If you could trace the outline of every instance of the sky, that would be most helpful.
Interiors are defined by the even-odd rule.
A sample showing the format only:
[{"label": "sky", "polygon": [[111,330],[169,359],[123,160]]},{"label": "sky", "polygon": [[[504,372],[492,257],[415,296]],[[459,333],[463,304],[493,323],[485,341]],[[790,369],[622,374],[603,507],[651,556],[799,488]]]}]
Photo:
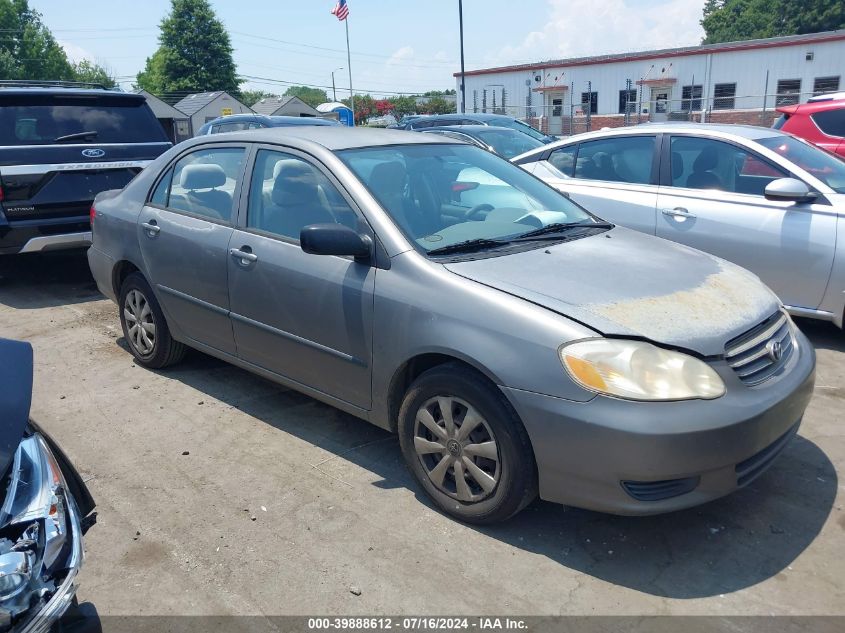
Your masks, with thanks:
[{"label": "sky", "polygon": [[[561,58],[699,44],[704,34],[699,24],[704,0],[464,0],[465,53],[467,70]],[[252,77],[243,87],[282,93],[289,84],[331,87],[334,69],[339,99],[349,92],[344,25],[330,14],[334,0],[212,0],[212,6],[230,33],[240,75]],[[353,84],[356,93],[417,93],[438,89],[456,88],[453,73],[460,71],[460,57],[457,0],[348,0]],[[74,62],[87,58],[107,67],[127,89],[157,47],[158,24],[169,10],[171,0],[29,0]]]}]

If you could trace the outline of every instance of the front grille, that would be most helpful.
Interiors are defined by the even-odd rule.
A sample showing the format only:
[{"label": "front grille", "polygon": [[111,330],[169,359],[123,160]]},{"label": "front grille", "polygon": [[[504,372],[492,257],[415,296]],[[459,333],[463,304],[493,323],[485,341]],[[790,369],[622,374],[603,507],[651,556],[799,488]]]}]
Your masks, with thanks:
[{"label": "front grille", "polygon": [[797,432],[800,423],[797,423],[787,431],[787,432],[761,451],[751,457],[736,465],[737,485],[740,487],[747,485],[768,468],[782,451]]},{"label": "front grille", "polygon": [[777,374],[789,360],[795,351],[795,343],[789,318],[784,312],[778,312],[761,324],[748,332],[727,343],[725,357],[730,367],[735,371],[742,382],[750,386],[759,385]]},{"label": "front grille", "polygon": [[676,497],[690,492],[696,488],[700,481],[700,477],[691,477],[689,478],[650,482],[622,481],[621,484],[628,494],[635,499],[642,501],[657,501]]}]

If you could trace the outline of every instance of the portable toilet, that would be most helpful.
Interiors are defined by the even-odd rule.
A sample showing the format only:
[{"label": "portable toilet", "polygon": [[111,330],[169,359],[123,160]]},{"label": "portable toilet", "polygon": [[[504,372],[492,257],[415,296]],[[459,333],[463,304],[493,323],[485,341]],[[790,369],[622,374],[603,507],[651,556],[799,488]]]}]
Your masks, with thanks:
[{"label": "portable toilet", "polygon": [[350,127],[354,126],[353,112],[349,107],[342,103],[338,102],[329,102],[317,106],[317,111],[325,114],[332,113],[337,114],[339,122]]}]

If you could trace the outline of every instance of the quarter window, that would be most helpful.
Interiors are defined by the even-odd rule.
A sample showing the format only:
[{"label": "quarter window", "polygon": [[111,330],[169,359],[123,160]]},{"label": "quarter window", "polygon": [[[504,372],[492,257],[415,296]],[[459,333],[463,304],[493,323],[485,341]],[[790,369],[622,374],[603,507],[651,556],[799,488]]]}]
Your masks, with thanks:
[{"label": "quarter window", "polygon": [[650,184],[655,145],[655,136],[635,136],[629,137],[609,138],[581,143],[577,154],[574,176],[578,178],[637,184]]},{"label": "quarter window", "polygon": [[178,161],[172,171],[173,175],[169,190],[166,206],[170,209],[189,213],[217,221],[230,222],[234,204],[234,193],[241,177],[245,154],[245,148],[217,148],[201,150],[188,155]]},{"label": "quarter window", "polygon": [[336,223],[355,228],[357,224],[357,216],[333,183],[322,172],[309,162],[290,154],[262,149],[257,156],[253,172],[247,214],[247,227],[298,241],[302,228],[313,224]]},{"label": "quarter window", "polygon": [[829,136],[845,138],[845,107],[835,110],[829,110],[816,113],[810,116],[823,133]]},{"label": "quarter window", "polygon": [[774,180],[789,176],[786,172],[758,155],[731,144],[711,139],[690,137],[672,137],[671,142],[671,177],[673,186],[695,189],[714,190],[753,195],[764,195],[765,187]]},{"label": "quarter window", "polygon": [[573,176],[577,145],[571,145],[553,151],[549,157],[549,161],[558,171],[567,176]]}]

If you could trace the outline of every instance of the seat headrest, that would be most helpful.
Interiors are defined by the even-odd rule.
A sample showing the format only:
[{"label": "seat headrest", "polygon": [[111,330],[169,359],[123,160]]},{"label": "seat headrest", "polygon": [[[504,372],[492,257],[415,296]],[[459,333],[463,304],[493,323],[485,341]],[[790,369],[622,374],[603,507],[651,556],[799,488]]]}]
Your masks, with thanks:
[{"label": "seat headrest", "polygon": [[693,172],[698,172],[712,170],[718,166],[718,153],[715,147],[711,146],[706,146],[693,163]]},{"label": "seat headrest", "polygon": [[676,178],[681,176],[684,171],[684,164],[683,159],[680,153],[676,152],[672,152],[671,156],[672,164],[672,176]]},{"label": "seat headrest", "polygon": [[213,164],[197,164],[185,166],[182,170],[180,178],[180,183],[181,187],[188,190],[211,189],[226,184],[226,176],[225,172],[221,166]]},{"label": "seat headrest", "polygon": [[281,206],[319,204],[319,183],[316,175],[312,167],[298,160],[289,160],[280,168],[279,173],[275,180],[271,199],[274,204]]},{"label": "seat headrest", "polygon": [[401,162],[395,161],[391,161],[378,164],[372,171],[371,175],[368,182],[372,189],[382,195],[403,195],[404,193],[407,176],[407,171],[405,167]]},{"label": "seat headrest", "polygon": [[302,163],[297,159],[290,158],[286,159],[282,159],[278,160],[274,166],[272,176],[274,180],[278,178],[282,170],[287,166],[296,165]]}]

